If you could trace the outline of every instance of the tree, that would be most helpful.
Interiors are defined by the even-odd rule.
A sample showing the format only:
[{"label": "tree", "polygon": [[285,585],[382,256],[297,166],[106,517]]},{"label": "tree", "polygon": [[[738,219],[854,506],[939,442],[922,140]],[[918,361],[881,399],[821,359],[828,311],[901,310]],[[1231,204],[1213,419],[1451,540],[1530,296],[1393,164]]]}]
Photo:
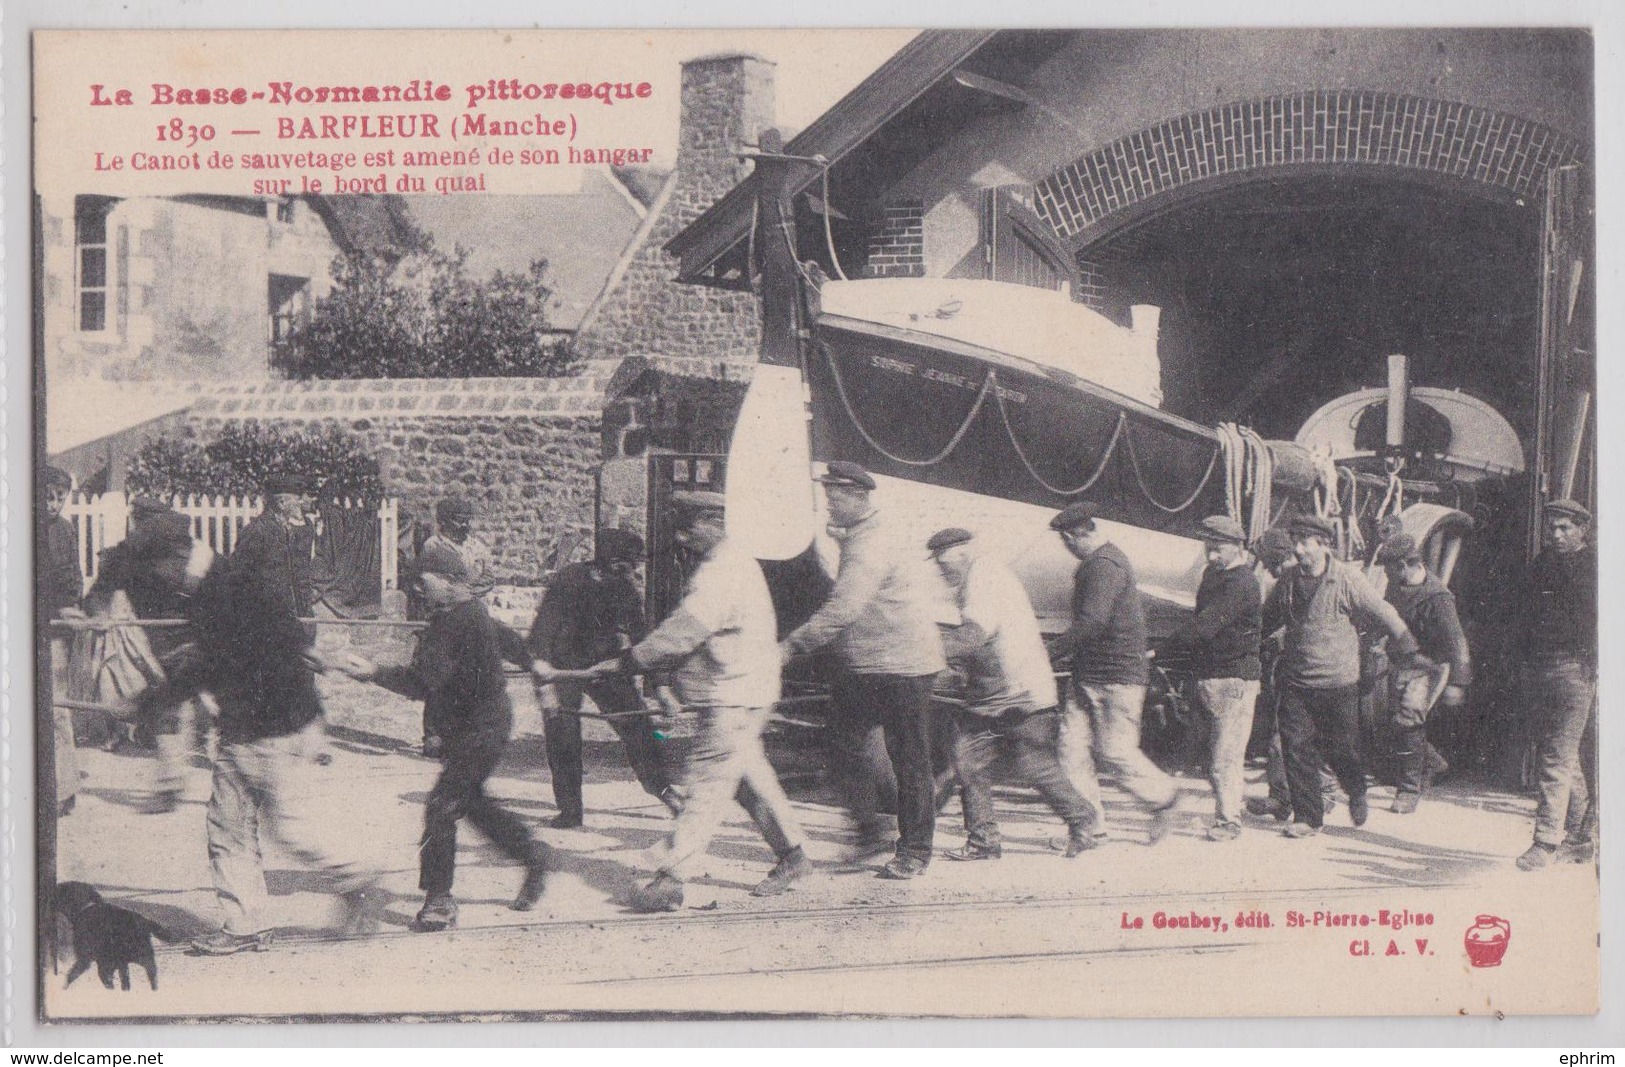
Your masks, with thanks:
[{"label": "tree", "polygon": [[333,290],[316,304],[309,322],[293,335],[292,373],[300,378],[495,377],[556,377],[571,374],[580,366],[573,354],[550,333],[546,312],[551,290],[546,283],[546,261],[534,261],[524,275],[501,272],[484,281],[468,277],[465,251],[460,248],[449,254],[436,249],[431,238],[420,232],[411,235],[405,253],[362,252],[340,257],[335,264]]}]

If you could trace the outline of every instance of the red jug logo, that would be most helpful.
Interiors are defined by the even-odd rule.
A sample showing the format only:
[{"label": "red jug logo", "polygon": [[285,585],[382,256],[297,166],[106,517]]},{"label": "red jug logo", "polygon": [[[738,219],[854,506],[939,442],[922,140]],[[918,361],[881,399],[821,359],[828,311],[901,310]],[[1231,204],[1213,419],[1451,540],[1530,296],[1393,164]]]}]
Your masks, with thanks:
[{"label": "red jug logo", "polygon": [[1510,924],[1505,920],[1493,915],[1481,914],[1476,917],[1476,923],[1467,930],[1464,936],[1464,945],[1471,965],[1476,968],[1499,966],[1507,950],[1510,940]]}]

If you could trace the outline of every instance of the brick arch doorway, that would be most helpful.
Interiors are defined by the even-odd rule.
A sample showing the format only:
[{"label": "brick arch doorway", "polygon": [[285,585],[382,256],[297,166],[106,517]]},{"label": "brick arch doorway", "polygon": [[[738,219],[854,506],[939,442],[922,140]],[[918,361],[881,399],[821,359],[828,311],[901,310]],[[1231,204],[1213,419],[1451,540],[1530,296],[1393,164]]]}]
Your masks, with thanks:
[{"label": "brick arch doorway", "polygon": [[1112,142],[1065,165],[1034,187],[1033,210],[1052,226],[1059,240],[1077,249],[1099,241],[1186,196],[1275,175],[1370,168],[1407,173],[1414,181],[1439,183],[1475,195],[1510,201],[1533,200],[1542,192],[1548,171],[1579,162],[1584,154],[1580,143],[1564,132],[1513,115],[1470,104],[1398,94],[1353,90],[1320,90],[1225,104],[1171,118]]}]

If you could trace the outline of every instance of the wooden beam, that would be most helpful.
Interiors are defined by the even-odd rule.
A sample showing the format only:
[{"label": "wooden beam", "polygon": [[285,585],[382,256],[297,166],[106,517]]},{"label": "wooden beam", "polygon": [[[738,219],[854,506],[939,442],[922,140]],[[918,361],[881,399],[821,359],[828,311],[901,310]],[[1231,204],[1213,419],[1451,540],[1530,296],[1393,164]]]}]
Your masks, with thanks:
[{"label": "wooden beam", "polygon": [[953,81],[963,87],[1025,106],[1031,106],[1037,103],[1036,99],[1023,88],[963,70],[956,70],[953,74]]}]

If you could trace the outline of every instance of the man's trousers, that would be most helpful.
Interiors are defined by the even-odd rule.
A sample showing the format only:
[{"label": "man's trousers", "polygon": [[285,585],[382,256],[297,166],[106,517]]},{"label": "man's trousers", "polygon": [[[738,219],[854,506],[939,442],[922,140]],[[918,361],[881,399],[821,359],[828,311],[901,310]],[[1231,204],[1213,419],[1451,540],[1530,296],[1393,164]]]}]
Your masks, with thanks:
[{"label": "man's trousers", "polygon": [[722,826],[735,801],[745,809],[776,856],[782,858],[805,842],[805,835],[765,753],[762,737],[771,707],[714,707],[699,709],[699,728],[688,760],[688,798],[676,822],[663,869],[680,880],[688,876]]},{"label": "man's trousers", "polygon": [[431,791],[426,806],[421,851],[419,887],[431,896],[449,895],[454,883],[458,821],[465,818],[511,860],[527,865],[544,860],[544,850],[532,838],[525,823],[486,794],[485,786],[506,748],[512,718],[480,727],[472,733],[445,736],[442,771]]},{"label": "man's trousers", "polygon": [[992,794],[991,765],[1001,754],[1009,757],[1020,780],[1034,787],[1072,832],[1089,837],[1103,829],[1095,806],[1091,805],[1072,783],[1061,766],[1058,754],[1061,719],[1057,707],[1037,711],[1012,713],[997,718],[963,711],[958,715],[959,734],[955,752],[955,768],[961,782],[965,824],[970,845],[987,848],[1001,843]]},{"label": "man's trousers", "polygon": [[[544,700],[544,732],[555,803],[562,814],[579,818],[583,815],[583,770],[582,719],[575,713],[581,711],[584,695],[591,696],[600,713],[609,714],[642,711],[645,706],[630,678],[616,677],[585,684],[554,682],[555,708]],[[621,740],[632,770],[645,792],[657,797],[666,792],[671,785],[658,741],[654,738],[650,717],[637,715],[605,720]]]},{"label": "man's trousers", "polygon": [[1061,761],[1077,790],[1105,822],[1097,767],[1147,810],[1160,810],[1175,802],[1178,790],[1174,779],[1159,769],[1141,749],[1141,722],[1146,691],[1145,685],[1073,683],[1073,703],[1062,725]]},{"label": "man's trousers", "polygon": [[1237,678],[1208,678],[1197,680],[1195,689],[1199,700],[1211,720],[1211,753],[1209,778],[1214,792],[1217,823],[1239,824],[1242,808],[1246,748],[1260,691],[1260,681]]},{"label": "man's trousers", "polygon": [[899,836],[895,854],[929,864],[933,849],[935,805],[931,750],[931,693],[935,675],[907,676],[879,674],[846,674],[832,686],[829,728],[831,767],[837,788],[862,835],[878,832],[883,786],[866,755],[874,733],[883,733],[885,746],[896,777],[896,805]]},{"label": "man's trousers", "polygon": [[260,834],[275,840],[303,864],[327,878],[331,892],[342,893],[366,887],[377,880],[379,872],[355,858],[345,840],[353,833],[339,811],[321,809],[322,798],[313,794],[316,758],[324,749],[322,721],[316,720],[295,733],[252,741],[220,744],[214,763],[213,788],[206,815],[208,848],[217,895],[224,913],[224,930],[240,937],[268,929],[265,911],[267,896]]},{"label": "man's trousers", "polygon": [[1566,840],[1593,841],[1597,824],[1597,709],[1594,669],[1571,658],[1554,656],[1531,665],[1534,705],[1540,717],[1538,749],[1539,796],[1534,839],[1541,844],[1557,845]]},{"label": "man's trousers", "polygon": [[1285,763],[1295,820],[1317,828],[1323,825],[1325,812],[1321,773],[1322,760],[1329,765],[1352,803],[1366,794],[1365,766],[1360,747],[1360,689],[1358,684],[1326,689],[1312,689],[1286,682],[1279,685],[1279,719]]}]

